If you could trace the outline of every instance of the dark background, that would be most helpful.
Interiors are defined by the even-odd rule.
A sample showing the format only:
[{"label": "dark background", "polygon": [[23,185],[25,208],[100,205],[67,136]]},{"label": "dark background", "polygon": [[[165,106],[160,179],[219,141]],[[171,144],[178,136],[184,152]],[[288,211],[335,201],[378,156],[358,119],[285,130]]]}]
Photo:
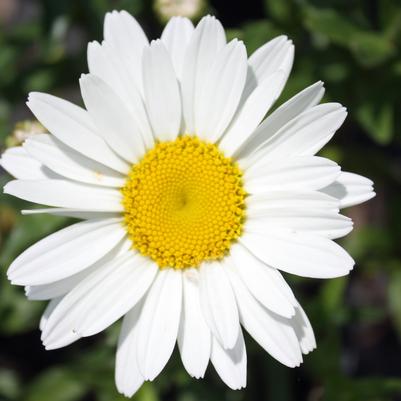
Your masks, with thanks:
[{"label": "dark background", "polygon": [[[339,101],[349,109],[349,118],[322,154],[339,162],[344,168],[374,179],[377,197],[368,203],[345,211],[355,221],[355,229],[342,243],[358,263],[349,277],[324,281],[286,276],[311,319],[319,348],[305,358],[305,363],[300,368],[290,369],[280,365],[248,338],[248,385],[245,390],[234,392],[225,387],[211,367],[203,381],[192,380],[183,369],[176,351],[167,367],[155,382],[145,384],[133,399],[140,401],[174,400],[179,401],[249,400],[284,401],[372,401],[401,400],[401,140],[399,115],[401,111],[401,2],[393,0],[330,0],[326,1],[288,0],[233,1],[217,0],[204,3],[200,13],[213,13],[224,23],[229,38],[238,37],[246,42],[249,53],[277,34],[286,33],[296,44],[296,56],[293,71],[280,103],[301,89],[320,79],[326,82],[326,101]],[[10,262],[30,244],[69,223],[68,219],[43,215],[20,217],[19,210],[25,203],[0,194],[0,400],[55,401],[109,401],[125,399],[116,392],[114,384],[114,355],[119,323],[100,335],[82,340],[62,350],[46,351],[41,347],[38,323],[44,303],[26,301],[22,288],[12,287],[7,281],[5,273]],[[21,123],[15,131],[15,123],[32,118],[24,103],[29,91],[45,91],[79,103],[78,80],[81,73],[87,71],[85,51],[87,41],[101,40],[104,13],[113,9],[126,9],[137,18],[152,39],[159,36],[166,20],[156,3],[146,0],[89,0],[85,1],[51,0],[0,0],[0,144],[1,148],[18,145],[21,135]],[[0,186],[11,178],[0,172]]]}]

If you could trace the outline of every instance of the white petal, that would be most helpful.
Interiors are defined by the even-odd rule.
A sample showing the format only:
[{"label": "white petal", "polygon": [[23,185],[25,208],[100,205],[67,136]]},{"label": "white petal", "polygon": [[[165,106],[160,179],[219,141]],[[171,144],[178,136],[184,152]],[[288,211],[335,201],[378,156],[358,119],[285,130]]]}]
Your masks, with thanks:
[{"label": "white petal", "polygon": [[152,282],[158,270],[157,266],[152,262],[138,254],[129,251],[95,271],[66,295],[50,317],[45,329],[42,334],[42,340],[47,349],[55,349],[64,343],[63,338],[71,332],[75,333],[80,337],[90,336],[100,332],[109,326],[130,310],[145,294]]},{"label": "white petal", "polygon": [[264,215],[266,211],[270,213],[277,210],[289,210],[298,208],[308,210],[312,210],[339,211],[339,203],[337,199],[318,191],[308,191],[297,190],[293,191],[267,191],[263,193],[251,195],[246,198],[247,212],[247,217],[252,218],[256,218]]},{"label": "white petal", "polygon": [[303,113],[289,122],[261,145],[259,150],[246,160],[247,165],[252,165],[255,161],[268,158],[273,159],[279,159],[297,156],[308,156],[316,153],[331,139],[335,132],[342,124],[347,114],[346,109],[339,104],[335,103],[328,103],[319,105],[307,110]]},{"label": "white petal", "polygon": [[331,183],[340,175],[340,167],[334,162],[325,158],[314,156],[301,156],[280,160],[262,160],[245,170],[244,178],[245,188],[248,193],[255,194],[265,193],[270,191],[301,190],[314,190],[322,188]]},{"label": "white petal", "polygon": [[302,361],[302,356],[296,335],[291,325],[291,321],[273,313],[263,307],[251,294],[242,282],[236,272],[230,269],[227,269],[237,300],[240,313],[241,323],[248,332],[269,354],[280,362],[289,367],[299,366]]},{"label": "white petal", "polygon": [[323,83],[319,81],[300,92],[275,110],[271,115],[267,117],[259,127],[254,131],[252,135],[242,147],[236,152],[236,156],[243,158],[251,153],[272,136],[282,127],[294,118],[303,112],[319,103],[324,93]]},{"label": "white petal", "polygon": [[316,342],[313,330],[309,320],[302,307],[298,304],[296,310],[296,314],[292,320],[293,325],[294,329],[299,341],[301,349],[303,354],[307,354],[316,348]]},{"label": "white petal", "polygon": [[144,50],[143,61],[143,77],[145,100],[148,113],[155,137],[160,140],[174,140],[178,135],[181,123],[181,102],[178,83],[170,57],[162,41],[158,40],[152,42],[150,46]]},{"label": "white petal", "polygon": [[103,219],[121,217],[121,213],[117,212],[99,212],[87,210],[78,209],[58,208],[41,208],[39,209],[35,209],[21,210],[21,214],[25,215],[40,214],[44,213],[58,216],[62,216],[88,220],[91,219],[98,219],[102,218]]},{"label": "white petal", "polygon": [[183,102],[183,112],[186,128],[186,132],[191,134],[195,132],[194,108],[196,99],[200,96],[200,92],[205,84],[205,79],[217,55],[221,50],[226,42],[224,29],[219,21],[211,16],[205,16],[196,27],[186,51],[183,64],[182,86],[181,86]]},{"label": "white petal", "polygon": [[294,301],[294,296],[288,296],[293,293],[279,272],[275,269],[266,265],[254,256],[244,247],[240,244],[235,244],[231,247],[229,256],[233,266],[238,273],[244,283],[256,299],[263,305],[270,310],[282,316],[289,318],[295,314],[295,310],[293,305]]},{"label": "white petal", "polygon": [[124,173],[129,172],[129,166],[123,161],[111,150],[103,139],[96,134],[96,130],[87,111],[71,103],[64,100],[47,94],[34,92],[29,94],[27,105],[40,122],[55,136],[61,141],[78,152],[117,171]]},{"label": "white petal", "polygon": [[272,230],[270,234],[264,233],[263,235],[252,233],[248,233],[240,238],[240,242],[244,245],[257,257],[267,264],[281,270],[304,277],[325,278],[331,278],[347,275],[355,263],[345,250],[333,241],[326,238],[307,233],[289,232],[279,232]]},{"label": "white petal", "polygon": [[183,272],[183,306],[179,331],[178,336],[178,343],[182,361],[185,368],[192,377],[199,378],[204,376],[210,356],[211,348],[211,334],[202,314],[199,296],[199,273],[197,269],[188,269]]},{"label": "white petal", "polygon": [[352,219],[342,215],[335,211],[309,210],[299,208],[297,209],[285,209],[268,211],[256,218],[248,218],[245,227],[245,231],[261,234],[270,233],[272,229],[277,229],[278,231],[303,232],[326,237],[332,239],[340,238],[348,234],[353,228]]},{"label": "white petal", "polygon": [[135,120],[136,128],[140,134],[147,149],[152,148],[154,144],[154,139],[141,94],[131,75],[131,71],[127,69],[127,57],[122,60],[117,50],[107,42],[100,44],[96,42],[91,42],[88,46],[88,60],[89,72],[93,75],[95,75],[108,84],[123,102],[125,107],[130,111],[131,117]]},{"label": "white petal", "polygon": [[184,58],[187,47],[193,33],[194,29],[192,22],[187,18],[177,16],[171,18],[162,32],[161,39],[165,45],[170,54],[171,58],[178,80],[181,80]]},{"label": "white petal", "polygon": [[104,38],[115,50],[118,54],[127,71],[132,74],[132,78],[139,90],[143,93],[142,82],[142,59],[143,49],[148,46],[148,41],[141,27],[135,19],[135,18],[125,11],[106,13],[104,25]]},{"label": "white petal", "polygon": [[294,47],[291,41],[286,38],[288,37],[284,36],[278,36],[259,48],[250,56],[249,61],[250,70],[247,77],[246,87],[244,91],[246,93],[250,93],[257,85],[261,83],[274,72],[281,70],[284,72],[284,84],[287,79],[292,67],[294,54]]},{"label": "white petal", "polygon": [[[47,324],[51,316],[64,298],[60,297],[49,302],[48,306],[45,311],[45,312],[42,316],[39,327],[42,332],[46,329]],[[69,345],[74,342],[80,339],[80,337],[76,332],[71,331],[66,332],[61,341],[58,345],[58,348]]]},{"label": "white petal", "polygon": [[41,317],[39,325],[39,329],[42,331],[45,327],[49,318],[49,317],[53,312],[59,303],[62,299],[62,297],[57,298],[53,299],[47,304],[47,305]]},{"label": "white petal", "polygon": [[25,294],[29,300],[48,300],[62,296],[66,294],[74,288],[78,284],[96,269],[99,265],[104,264],[103,259],[105,258],[101,258],[98,262],[82,271],[75,274],[66,278],[47,284],[28,286],[25,287]]},{"label": "white petal", "polygon": [[126,233],[123,227],[121,219],[109,219],[107,220],[89,220],[74,224],[48,236],[30,247],[17,257],[11,265],[7,274],[13,284],[24,285],[37,285],[49,283],[68,277],[83,270],[100,259],[119,243]]},{"label": "white petal", "polygon": [[145,152],[145,148],[139,128],[136,122],[122,100],[116,94],[109,85],[96,76],[89,74],[81,76],[80,81],[81,93],[87,109],[90,114],[99,134],[108,144],[114,151],[126,160],[132,163],[136,162],[142,157]]},{"label": "white petal", "polygon": [[17,180],[11,181],[4,186],[4,193],[9,194],[28,201],[40,204],[57,207],[77,208],[82,210],[103,211],[117,212],[124,210],[121,201],[122,196],[118,190],[109,188],[99,187],[73,182],[68,180],[54,179],[46,180]]},{"label": "white petal", "polygon": [[243,337],[242,331],[240,328],[236,343],[232,349],[223,349],[217,340],[213,337],[211,357],[211,361],[213,365],[223,382],[233,390],[237,390],[246,387],[247,371],[246,369],[247,365],[247,359],[245,343]]},{"label": "white petal", "polygon": [[30,286],[25,287],[25,293],[29,300],[45,300],[59,297],[65,295],[94,271],[123,253],[126,253],[132,246],[132,242],[127,239],[123,239],[122,241],[103,257],[95,263],[83,270],[60,280],[46,284]]},{"label": "white petal", "polygon": [[341,172],[341,173],[334,182],[321,190],[323,192],[338,199],[340,203],[340,207],[343,208],[356,205],[364,202],[374,197],[375,193],[373,189],[373,182],[367,178],[359,175],[347,172]]},{"label": "white petal", "polygon": [[137,362],[136,352],[139,322],[139,318],[143,303],[141,300],[137,305],[126,314],[124,318],[119,338],[116,359],[115,380],[118,391],[127,397],[131,397],[139,388],[143,384],[144,379],[139,370]]},{"label": "white petal", "polygon": [[200,138],[205,139],[211,142],[216,142],[221,136],[233,117],[241,98],[241,96],[245,83],[247,67],[247,60],[246,49],[243,43],[234,39],[219,52],[210,68],[209,74],[205,75],[203,85],[195,101],[194,117],[195,121],[195,132]]},{"label": "white petal", "polygon": [[137,346],[137,359],[140,370],[145,380],[152,380],[160,373],[172,354],[177,337],[180,319],[182,296],[182,273],[171,268],[167,268],[162,270],[157,274],[156,278],[147,295],[140,318]]},{"label": "white petal", "polygon": [[218,147],[228,156],[232,156],[241,145],[248,139],[259,124],[270,108],[280,95],[283,86],[284,78],[284,72],[281,70],[272,74],[253,90],[240,109],[237,113],[224,135]]},{"label": "white petal", "polygon": [[23,147],[20,146],[7,149],[1,156],[0,161],[0,165],[11,175],[18,179],[30,180],[31,179],[36,180],[50,178],[55,178],[58,176],[44,166],[37,160],[29,155]]},{"label": "white petal", "polygon": [[234,295],[229,281],[227,277],[222,264],[218,261],[214,262],[207,262],[201,265],[200,269],[200,299],[203,313],[206,321],[213,334],[225,349],[231,349],[236,344],[239,331],[239,320],[238,311]]},{"label": "white petal", "polygon": [[57,174],[77,181],[105,186],[120,187],[124,185],[125,179],[122,175],[103,165],[85,157],[62,143],[53,136],[44,134],[27,139],[24,144],[24,149],[31,155]]}]

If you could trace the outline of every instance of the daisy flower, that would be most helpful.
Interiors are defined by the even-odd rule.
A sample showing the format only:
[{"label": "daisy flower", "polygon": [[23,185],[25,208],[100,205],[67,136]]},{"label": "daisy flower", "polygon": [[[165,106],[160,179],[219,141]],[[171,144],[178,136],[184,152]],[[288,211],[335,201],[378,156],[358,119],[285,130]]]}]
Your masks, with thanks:
[{"label": "daisy flower", "polygon": [[374,196],[371,180],[342,170],[337,164],[315,154],[329,141],[346,117],[346,109],[338,103],[319,104],[325,90],[321,81],[310,86],[264,117],[280,94],[290,72],[295,48],[285,35],[267,42],[248,58],[244,43],[235,39],[227,43],[223,27],[215,17],[205,16],[195,28],[187,18],[172,17],[159,39],[150,43],[136,20],[125,11],[106,14],[103,43],[91,42],[88,47],[89,73],[79,79],[85,109],[49,94],[31,93],[27,105],[50,133],[29,137],[22,147],[11,148],[2,155],[1,165],[17,179],[4,186],[5,193],[49,207],[22,213],[47,213],[78,218],[83,220],[55,233],[28,248],[11,265],[7,274],[13,284],[24,286],[29,300],[50,300],[40,323],[43,344],[48,350],[66,346],[83,337],[95,335],[123,317],[116,359],[116,386],[121,393],[131,397],[145,380],[153,380],[167,363],[177,342],[184,368],[196,379],[204,376],[209,360],[223,381],[234,390],[246,386],[246,350],[242,330],[246,330],[265,351],[289,368],[301,365],[303,355],[316,348],[312,326],[280,271],[311,278],[328,278],[347,275],[355,262],[334,240],[352,231],[352,220],[338,213],[340,208],[357,204]]}]

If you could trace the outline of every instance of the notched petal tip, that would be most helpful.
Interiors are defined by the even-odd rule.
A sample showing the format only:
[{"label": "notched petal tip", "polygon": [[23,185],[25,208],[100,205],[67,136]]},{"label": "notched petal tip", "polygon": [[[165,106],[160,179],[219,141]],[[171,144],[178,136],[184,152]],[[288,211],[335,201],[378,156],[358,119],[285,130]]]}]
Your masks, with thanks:
[{"label": "notched petal tip", "polygon": [[93,74],[87,73],[83,73],[80,75],[79,82],[79,83],[86,82],[88,82],[90,80],[95,80],[95,76],[91,75]]},{"label": "notched petal tip", "polygon": [[12,195],[12,191],[13,183],[14,182],[18,180],[12,180],[10,181],[3,186],[3,193],[5,194]]}]

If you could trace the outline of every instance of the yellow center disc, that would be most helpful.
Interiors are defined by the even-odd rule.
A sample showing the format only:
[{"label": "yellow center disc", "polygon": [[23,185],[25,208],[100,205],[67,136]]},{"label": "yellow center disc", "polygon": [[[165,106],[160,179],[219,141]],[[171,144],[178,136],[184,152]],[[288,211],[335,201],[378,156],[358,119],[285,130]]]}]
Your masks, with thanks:
[{"label": "yellow center disc", "polygon": [[149,151],[139,163],[133,166],[125,185],[122,189],[125,221],[126,229],[135,249],[154,260],[160,268],[169,267],[180,269],[199,266],[202,261],[221,259],[228,251],[233,241],[240,236],[245,216],[245,192],[243,188],[241,171],[231,159],[224,156],[215,145],[204,142],[195,137],[183,136],[174,141],[157,143],[153,149]]}]

